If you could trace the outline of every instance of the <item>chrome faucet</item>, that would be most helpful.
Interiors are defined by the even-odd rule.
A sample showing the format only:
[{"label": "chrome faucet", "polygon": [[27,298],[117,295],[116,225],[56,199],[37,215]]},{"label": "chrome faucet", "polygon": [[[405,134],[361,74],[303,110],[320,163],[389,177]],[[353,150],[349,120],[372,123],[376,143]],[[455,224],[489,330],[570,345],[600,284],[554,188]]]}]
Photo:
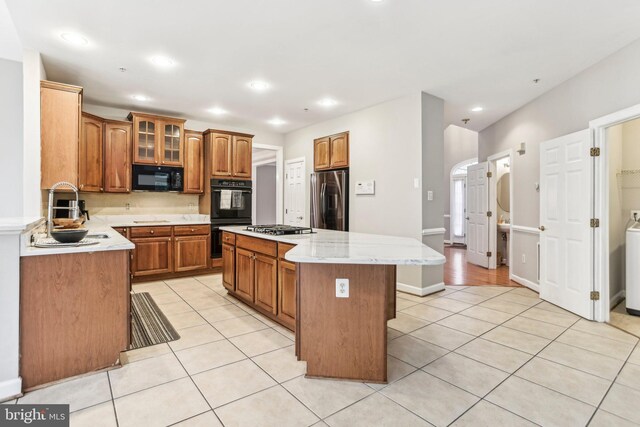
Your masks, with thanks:
[{"label": "chrome faucet", "polygon": [[[51,238],[51,231],[53,227],[53,210],[68,210],[71,214],[71,218],[75,219],[79,219],[78,192],[77,187],[70,183],[65,181],[55,183],[50,189],[49,192],[48,201],[47,224],[47,236]],[[69,207],[53,207],[53,201],[55,189],[62,186],[70,187],[74,191],[75,195],[75,202],[70,200]]]}]

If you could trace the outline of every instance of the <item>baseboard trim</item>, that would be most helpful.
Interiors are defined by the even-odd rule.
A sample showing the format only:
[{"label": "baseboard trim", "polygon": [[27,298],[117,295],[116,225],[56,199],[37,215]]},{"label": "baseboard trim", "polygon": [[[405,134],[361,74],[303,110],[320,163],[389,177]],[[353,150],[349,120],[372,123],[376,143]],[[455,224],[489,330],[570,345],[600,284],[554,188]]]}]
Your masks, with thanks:
[{"label": "baseboard trim", "polygon": [[623,289],[611,297],[610,302],[610,310],[611,310],[616,306],[624,299],[626,295],[626,291]]},{"label": "baseboard trim", "polygon": [[444,244],[449,244],[449,245],[453,244],[451,240],[444,240],[444,242],[443,240]]},{"label": "baseboard trim", "polygon": [[518,276],[514,274],[510,274],[510,279],[518,283],[539,293],[540,289],[539,284],[533,282],[527,279]]},{"label": "baseboard trim", "polygon": [[422,230],[422,234],[423,236],[434,235],[441,235],[445,234],[446,230],[445,228],[433,228],[429,229],[424,229]]},{"label": "baseboard trim", "polygon": [[22,396],[22,383],[21,377],[17,378],[0,382],[0,402],[16,398]]},{"label": "baseboard trim", "polygon": [[416,286],[405,284],[397,281],[397,290],[403,292],[414,295],[421,296],[425,296],[437,292],[444,290],[446,285],[442,282],[422,288]]}]

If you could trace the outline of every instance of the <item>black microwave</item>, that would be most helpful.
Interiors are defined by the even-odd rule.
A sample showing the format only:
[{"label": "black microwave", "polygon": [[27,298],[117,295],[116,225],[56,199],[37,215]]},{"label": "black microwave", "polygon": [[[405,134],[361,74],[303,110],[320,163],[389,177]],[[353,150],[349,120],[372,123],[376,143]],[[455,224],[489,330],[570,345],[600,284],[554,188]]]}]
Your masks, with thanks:
[{"label": "black microwave", "polygon": [[146,165],[133,165],[132,182],[132,188],[134,191],[179,192],[183,192],[183,168],[179,167],[154,166]]}]

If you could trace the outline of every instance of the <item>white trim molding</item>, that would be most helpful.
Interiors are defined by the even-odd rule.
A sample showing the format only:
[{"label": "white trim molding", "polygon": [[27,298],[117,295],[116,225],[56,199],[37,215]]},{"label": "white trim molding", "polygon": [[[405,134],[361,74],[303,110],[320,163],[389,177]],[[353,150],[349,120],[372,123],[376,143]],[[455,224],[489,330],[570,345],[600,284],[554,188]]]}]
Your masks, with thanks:
[{"label": "white trim molding", "polygon": [[521,232],[523,233],[539,235],[541,231],[537,228],[525,226],[515,225],[511,225],[511,231]]},{"label": "white trim molding", "polygon": [[539,293],[540,289],[539,284],[533,282],[527,279],[518,276],[514,274],[510,274],[510,279],[534,291]]},{"label": "white trim molding", "polygon": [[451,218],[451,215],[449,214],[444,214],[444,218]]},{"label": "white trim molding", "polygon": [[7,399],[16,398],[22,396],[22,383],[21,377],[17,378],[0,382],[0,401],[9,400]]},{"label": "white trim molding", "polygon": [[424,236],[437,235],[444,235],[446,231],[446,229],[444,228],[433,228],[429,229],[423,229],[422,231],[422,235]]},{"label": "white trim molding", "polygon": [[397,282],[397,290],[401,292],[419,296],[424,296],[428,295],[444,290],[446,285],[442,282],[432,285],[423,288],[399,282]]},{"label": "white trim molding", "polygon": [[[254,143],[253,146],[255,148],[271,150],[275,152],[276,172],[276,222],[281,224],[284,223],[284,196],[283,192],[284,188],[284,147],[282,146]],[[252,200],[252,217],[255,221],[255,211],[254,207],[256,206],[255,200]],[[254,185],[254,190],[255,190],[255,173],[253,173],[252,178]],[[252,172],[255,172],[253,163],[252,165]],[[255,197],[256,193],[255,191],[253,193],[253,197]]]}]

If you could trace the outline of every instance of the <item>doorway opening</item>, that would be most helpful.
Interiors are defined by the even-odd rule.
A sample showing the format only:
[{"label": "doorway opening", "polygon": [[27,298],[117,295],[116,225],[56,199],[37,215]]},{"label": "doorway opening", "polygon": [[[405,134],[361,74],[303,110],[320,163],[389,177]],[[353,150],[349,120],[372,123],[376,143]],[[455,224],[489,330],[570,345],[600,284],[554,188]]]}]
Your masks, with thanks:
[{"label": "doorway opening", "polygon": [[252,224],[283,224],[283,194],[282,187],[283,165],[283,147],[260,144],[253,144],[252,151],[252,184],[253,188],[252,197]]},{"label": "doorway opening", "polygon": [[[449,241],[444,250],[447,261],[444,270],[444,277],[446,285],[474,285],[521,286],[510,279],[508,260],[508,238],[502,237],[510,231],[503,228],[510,222],[510,176],[509,172],[511,153],[507,152],[490,158],[489,162],[479,164],[476,158],[466,160],[457,164],[451,168],[450,179],[450,220]],[[495,237],[490,239],[491,227],[487,214],[490,209],[501,213],[495,217],[503,219],[493,224]],[[491,167],[499,174],[497,179],[490,180],[487,173]],[[489,251],[498,261],[490,262]],[[489,208],[493,204],[499,207]],[[496,199],[492,204],[491,197]],[[501,184],[495,184],[499,179]],[[496,200],[501,197],[500,203]],[[497,187],[492,189],[492,184]]]},{"label": "doorway opening", "polygon": [[608,206],[606,230],[608,234],[608,293],[609,323],[637,336],[640,336],[640,270],[637,266],[640,246],[640,147],[640,117],[607,127],[605,133],[606,156],[602,160],[606,163],[608,187],[602,187],[608,198]]}]

